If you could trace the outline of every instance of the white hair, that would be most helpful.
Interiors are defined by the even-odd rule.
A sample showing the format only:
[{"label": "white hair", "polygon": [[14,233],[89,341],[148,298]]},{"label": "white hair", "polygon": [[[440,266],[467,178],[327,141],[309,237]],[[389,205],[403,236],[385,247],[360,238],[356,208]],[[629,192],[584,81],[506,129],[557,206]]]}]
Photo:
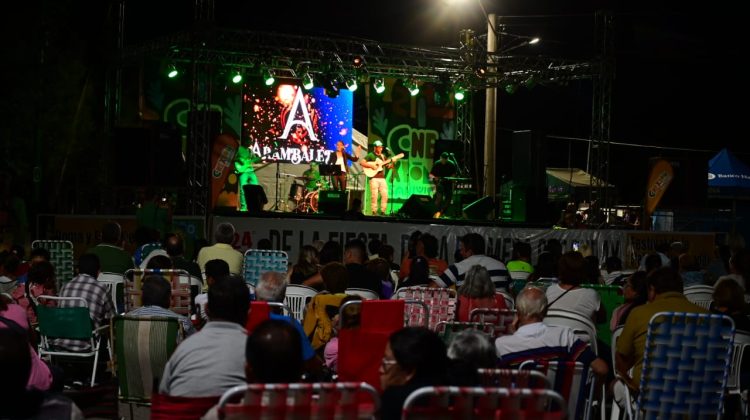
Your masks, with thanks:
[{"label": "white hair", "polygon": [[461,360],[471,364],[479,368],[494,368],[496,361],[496,351],[490,339],[482,332],[475,330],[465,330],[455,335],[452,340],[447,350],[448,357],[453,360]]},{"label": "white hair", "polygon": [[516,308],[519,317],[530,318],[543,319],[546,313],[548,302],[544,291],[536,287],[528,286],[519,293],[516,299]]},{"label": "white hair", "polygon": [[285,273],[277,272],[264,272],[261,276],[255,290],[257,300],[271,302],[284,302],[285,294],[287,283]]}]

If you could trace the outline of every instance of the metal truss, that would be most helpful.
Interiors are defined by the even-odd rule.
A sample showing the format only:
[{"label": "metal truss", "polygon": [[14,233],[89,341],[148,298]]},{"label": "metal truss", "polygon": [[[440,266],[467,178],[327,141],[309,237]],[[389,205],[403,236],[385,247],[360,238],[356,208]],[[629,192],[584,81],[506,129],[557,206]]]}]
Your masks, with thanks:
[{"label": "metal truss", "polygon": [[603,12],[597,12],[595,17],[596,21],[596,47],[598,55],[599,68],[593,80],[593,91],[591,140],[589,144],[589,160],[588,165],[591,176],[590,201],[598,200],[599,208],[610,208],[614,203],[615,198],[608,187],[610,150],[610,130],[612,99],[612,88],[615,64],[614,55],[614,42],[613,17],[611,13]]}]

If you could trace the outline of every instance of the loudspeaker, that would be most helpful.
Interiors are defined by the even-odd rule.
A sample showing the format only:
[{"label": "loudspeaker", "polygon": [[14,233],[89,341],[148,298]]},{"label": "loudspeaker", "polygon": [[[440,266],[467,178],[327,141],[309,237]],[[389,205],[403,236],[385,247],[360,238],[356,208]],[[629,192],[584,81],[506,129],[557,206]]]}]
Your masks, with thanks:
[{"label": "loudspeaker", "polygon": [[329,190],[319,192],[318,205],[318,209],[320,213],[342,216],[347,209],[348,202],[347,197],[347,191]]},{"label": "loudspeaker", "polygon": [[246,206],[248,212],[256,214],[262,212],[264,205],[268,203],[267,197],[264,190],[262,186],[258,185],[252,185],[248,184],[243,186],[244,197]]},{"label": "loudspeaker", "polygon": [[463,212],[467,219],[486,220],[489,216],[493,209],[494,204],[493,197],[485,196],[469,204],[463,208]]},{"label": "loudspeaker", "polygon": [[530,222],[544,222],[547,217],[546,211],[547,202],[546,154],[544,144],[545,135],[537,131],[523,130],[525,131],[514,131],[512,137],[512,179],[516,188],[523,190],[522,194],[525,199],[525,221]]},{"label": "loudspeaker", "polygon": [[433,198],[428,195],[422,195],[412,194],[399,210],[398,214],[409,218],[418,219],[432,219],[437,211],[437,208],[433,199]]}]

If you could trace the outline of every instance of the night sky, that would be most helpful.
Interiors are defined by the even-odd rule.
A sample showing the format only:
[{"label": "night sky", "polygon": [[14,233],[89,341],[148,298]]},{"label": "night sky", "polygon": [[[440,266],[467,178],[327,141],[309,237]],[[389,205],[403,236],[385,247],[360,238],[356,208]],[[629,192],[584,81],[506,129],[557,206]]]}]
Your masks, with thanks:
[{"label": "night sky", "polygon": [[[596,1],[523,0],[483,1],[486,10],[502,16],[506,32],[543,38],[541,45],[513,50],[519,54],[540,54],[584,59],[593,55],[594,10],[606,8],[615,12],[616,79],[614,84],[611,135],[613,141],[715,151],[728,146],[748,163],[750,159],[750,144],[746,140],[747,87],[741,52],[746,51],[744,14],[727,0],[710,2]],[[41,95],[55,99],[50,82],[80,84],[69,95],[76,100],[86,77],[65,81],[65,74],[103,74],[105,53],[111,50],[106,19],[114,11],[107,2],[86,1],[40,2],[21,3],[19,12],[3,14],[4,39],[14,41],[3,46],[6,62],[19,64],[3,66],[2,74],[9,85],[1,100],[3,112],[3,154],[6,162],[24,151],[17,139],[33,141],[33,133],[23,131],[34,124],[36,114],[48,112],[47,105],[29,110],[32,99],[20,97],[34,91],[35,84],[42,86]],[[460,28],[472,28],[479,34],[487,31],[478,0],[464,0],[462,5],[450,6],[443,0],[386,0],[372,1],[266,2],[263,8],[277,8],[275,12],[261,12],[257,1],[217,0],[215,21],[221,26],[282,32],[366,38],[407,45],[456,46]],[[566,86],[538,86],[533,89],[521,89],[512,95],[500,93],[499,124],[501,130],[535,129],[553,136],[587,138],[590,132],[590,82],[573,82]],[[157,2],[127,1],[126,42],[131,45],[191,27],[193,2],[169,0]],[[638,184],[646,178],[648,157],[664,155],[705,162],[713,153],[614,146],[611,181],[616,184]],[[550,140],[549,166],[585,166],[585,144]],[[42,38],[49,44],[48,60],[65,64],[67,59],[74,56],[85,70],[54,76],[33,72]],[[365,109],[355,96],[354,127],[362,130]],[[87,95],[101,94],[102,86],[92,81]],[[100,129],[102,116],[94,109],[91,123]],[[628,201],[636,201],[640,191],[625,194]],[[29,168],[17,163],[20,173]],[[67,109],[67,116],[75,115],[75,110]],[[69,147],[54,152],[63,154]]]}]

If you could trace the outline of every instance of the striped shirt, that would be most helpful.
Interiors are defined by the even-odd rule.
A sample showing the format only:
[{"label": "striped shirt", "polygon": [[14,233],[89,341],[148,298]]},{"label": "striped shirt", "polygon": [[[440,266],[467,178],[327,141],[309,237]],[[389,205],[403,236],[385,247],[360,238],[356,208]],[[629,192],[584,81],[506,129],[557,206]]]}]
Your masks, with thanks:
[{"label": "striped shirt", "polygon": [[541,322],[523,325],[512,335],[502,336],[495,340],[496,352],[501,366],[515,366],[524,361],[531,360],[539,361],[548,360],[579,361],[588,366],[596,357],[587,344],[576,337],[572,329],[560,326],[548,326]]},{"label": "striped shirt", "polygon": [[439,278],[434,280],[440,287],[449,287],[455,284],[458,287],[462,285],[466,273],[473,265],[479,265],[487,269],[490,278],[497,288],[508,292],[509,280],[509,275],[505,265],[501,262],[495,259],[485,255],[473,255],[457,263],[450,265]]},{"label": "striped shirt", "polygon": [[150,305],[134,309],[126,314],[127,316],[144,317],[155,316],[160,317],[177,318],[183,326],[184,333],[186,337],[196,332],[194,327],[191,322],[187,318],[172,311],[155,305]]},{"label": "striped shirt", "polygon": [[[62,297],[80,297],[86,300],[94,329],[99,327],[108,323],[110,318],[116,313],[111,298],[111,296],[105,285],[99,282],[92,276],[85,274],[81,274],[63,286],[59,296]],[[55,345],[74,351],[79,351],[88,350],[90,346],[88,341],[64,339],[59,339],[55,341]],[[76,307],[78,303],[64,300],[59,303],[59,307]]]}]

